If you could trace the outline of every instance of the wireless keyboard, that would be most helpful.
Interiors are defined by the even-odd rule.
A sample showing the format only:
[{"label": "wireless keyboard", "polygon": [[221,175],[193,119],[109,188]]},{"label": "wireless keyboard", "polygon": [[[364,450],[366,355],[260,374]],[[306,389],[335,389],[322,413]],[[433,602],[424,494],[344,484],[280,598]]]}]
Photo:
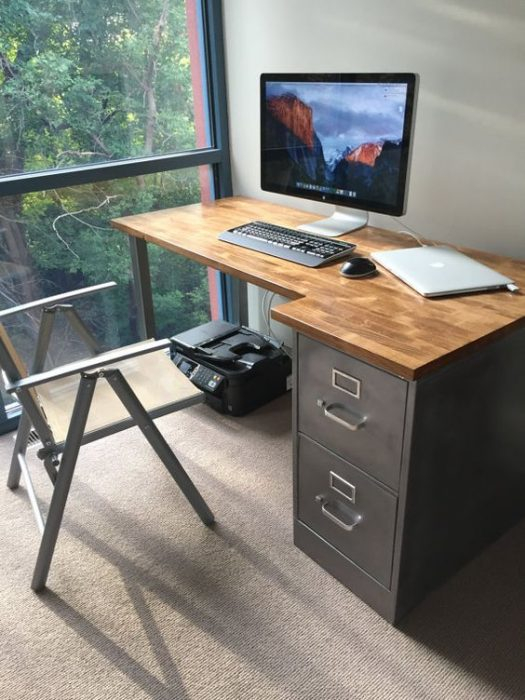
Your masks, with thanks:
[{"label": "wireless keyboard", "polygon": [[316,267],[347,256],[355,248],[354,244],[341,241],[337,241],[268,223],[259,221],[253,221],[223,232],[219,236],[219,240],[231,243],[246,248],[310,267]]}]

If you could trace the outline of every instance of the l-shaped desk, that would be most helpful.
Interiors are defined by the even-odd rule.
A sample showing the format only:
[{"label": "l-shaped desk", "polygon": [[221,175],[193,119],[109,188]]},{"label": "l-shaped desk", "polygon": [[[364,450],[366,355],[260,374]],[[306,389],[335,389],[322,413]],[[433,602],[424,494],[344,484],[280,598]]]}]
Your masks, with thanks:
[{"label": "l-shaped desk", "polygon": [[[430,590],[525,515],[525,294],[506,290],[427,300],[384,270],[372,278],[350,280],[339,275],[340,262],[321,268],[308,268],[217,240],[221,231],[251,220],[264,220],[293,228],[312,219],[313,214],[241,196],[115,219],[112,226],[128,234],[287,297],[291,300],[272,309],[272,318],[293,328],[295,357],[293,399],[294,467],[294,542],[390,622],[396,622]],[[357,244],[356,254],[365,255],[375,251],[415,245],[409,237],[369,227],[343,237]],[[512,278],[525,290],[525,263],[476,251],[467,252]]]}]

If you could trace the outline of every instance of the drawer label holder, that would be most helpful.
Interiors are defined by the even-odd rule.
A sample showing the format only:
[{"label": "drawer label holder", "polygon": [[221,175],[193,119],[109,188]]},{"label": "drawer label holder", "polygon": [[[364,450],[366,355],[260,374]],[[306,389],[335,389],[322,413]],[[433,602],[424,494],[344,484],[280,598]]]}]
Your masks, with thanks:
[{"label": "drawer label holder", "polygon": [[337,389],[357,399],[360,399],[361,393],[361,381],[358,379],[335,368],[332,368],[332,386]]},{"label": "drawer label holder", "polygon": [[329,484],[331,489],[332,489],[352,503],[355,504],[356,500],[356,490],[355,486],[331,470],[329,473]]}]

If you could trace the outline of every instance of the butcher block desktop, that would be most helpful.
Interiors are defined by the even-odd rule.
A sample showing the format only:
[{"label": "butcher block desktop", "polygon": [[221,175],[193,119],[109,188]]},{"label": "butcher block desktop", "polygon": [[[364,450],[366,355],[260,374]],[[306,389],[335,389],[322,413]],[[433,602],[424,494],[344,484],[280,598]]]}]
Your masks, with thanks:
[{"label": "butcher block desktop", "polygon": [[[253,199],[235,197],[199,204],[114,219],[113,226],[125,233],[287,297],[289,301],[272,308],[272,318],[294,329],[295,344],[293,401],[294,465],[294,538],[297,545],[389,621],[395,623],[428,592],[525,514],[525,371],[525,295],[504,290],[430,299],[424,298],[385,270],[365,279],[346,279],[339,274],[340,262],[311,269],[217,240],[221,231],[252,220],[263,220],[292,228],[312,220],[312,213]],[[371,252],[417,245],[411,237],[367,226],[342,238],[358,245],[354,254],[367,257]],[[506,257],[464,249],[471,256],[513,279],[518,287],[525,288],[525,264]]]}]

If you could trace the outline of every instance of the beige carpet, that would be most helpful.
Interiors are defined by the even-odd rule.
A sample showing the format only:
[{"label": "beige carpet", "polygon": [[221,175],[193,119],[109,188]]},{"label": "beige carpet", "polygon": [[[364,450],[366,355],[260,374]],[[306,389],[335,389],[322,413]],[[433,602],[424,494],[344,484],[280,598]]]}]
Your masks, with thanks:
[{"label": "beige carpet", "polygon": [[160,421],[160,426],[213,509],[219,524],[213,532],[203,527],[135,429],[83,449],[46,591],[37,597],[29,588],[38,539],[24,488],[12,493],[5,486],[11,437],[0,440],[0,696],[1,700],[64,699],[289,700],[480,699],[525,698],[525,525],[514,529],[411,613],[399,630],[390,626],[292,545],[290,402],[287,396],[244,418],[224,418],[203,405]]}]

